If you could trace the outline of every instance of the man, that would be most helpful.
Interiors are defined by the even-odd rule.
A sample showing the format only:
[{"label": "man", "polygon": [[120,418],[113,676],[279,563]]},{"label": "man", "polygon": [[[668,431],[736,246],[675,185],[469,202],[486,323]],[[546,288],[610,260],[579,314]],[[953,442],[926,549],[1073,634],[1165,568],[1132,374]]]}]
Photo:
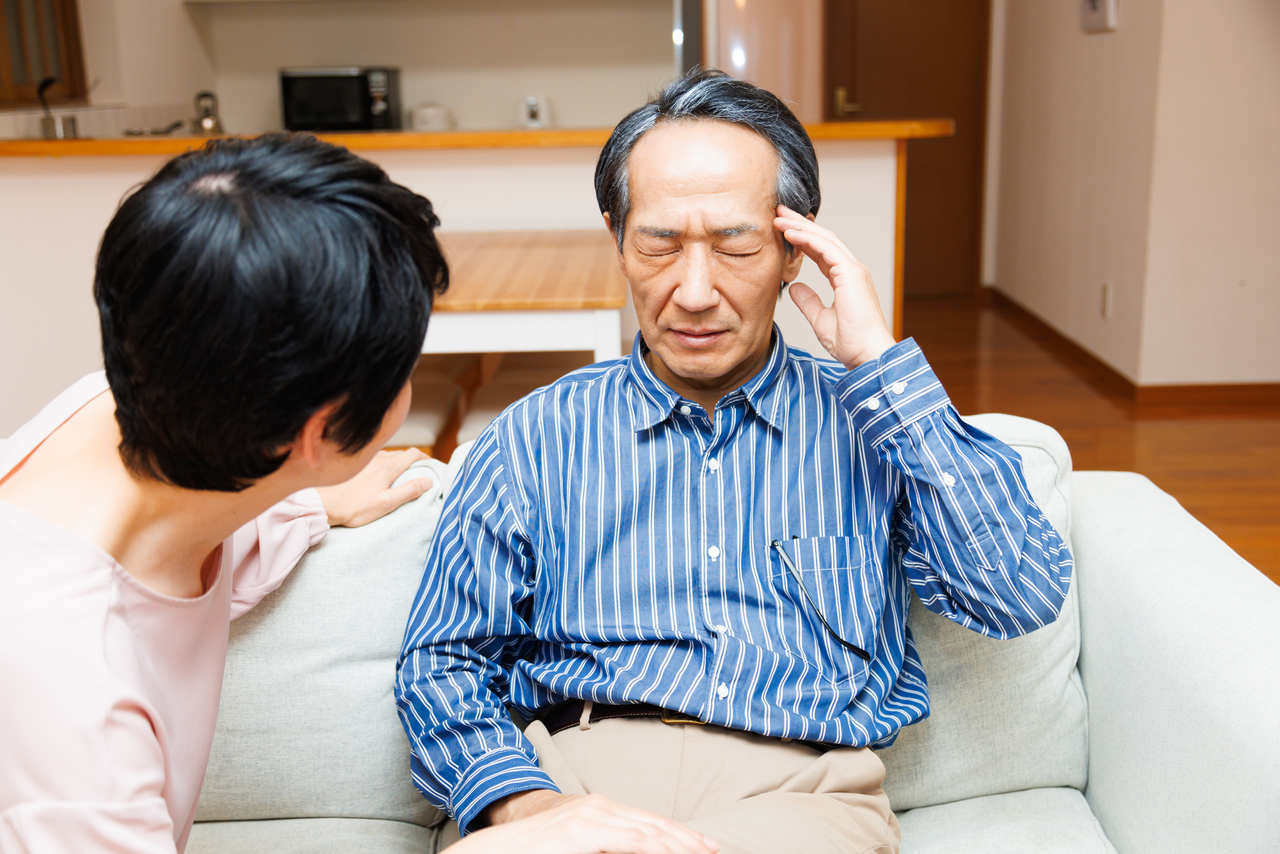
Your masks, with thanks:
[{"label": "man", "polygon": [[[734,852],[896,852],[899,832],[881,785],[885,769],[873,751],[929,712],[925,675],[905,624],[912,589],[933,610],[992,638],[1016,637],[1055,620],[1069,584],[1072,562],[1060,537],[1029,498],[1016,453],[961,421],[917,346],[893,341],[868,274],[838,239],[813,221],[819,205],[816,157],[802,126],[774,95],[712,71],[688,75],[620,123],[599,157],[596,194],[633,293],[641,331],[629,359],[587,367],[519,401],[478,438],[448,501],[409,622],[397,688],[418,787],[470,831],[559,808],[581,794],[601,795],[701,833],[700,837],[618,850],[699,850],[698,845]],[[804,284],[793,285],[792,297],[835,362],[788,349],[771,320],[781,288],[797,274],[804,256],[812,257],[835,289],[831,308]],[[533,722],[522,735],[503,704]]]}]

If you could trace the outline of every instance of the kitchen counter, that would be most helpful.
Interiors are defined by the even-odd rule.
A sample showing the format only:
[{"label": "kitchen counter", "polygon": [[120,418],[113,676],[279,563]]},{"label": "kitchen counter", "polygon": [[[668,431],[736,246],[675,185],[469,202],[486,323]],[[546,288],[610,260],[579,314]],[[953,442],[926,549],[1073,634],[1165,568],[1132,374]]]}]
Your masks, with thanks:
[{"label": "kitchen counter", "polygon": [[[394,151],[531,148],[601,148],[608,137],[611,129],[550,129],[542,130],[420,132],[409,131],[317,134],[319,138],[358,151]],[[175,155],[199,147],[207,140],[202,137],[154,137],[54,140],[0,140],[0,157],[24,157]],[[950,136],[954,134],[954,121],[947,119],[849,122],[808,125],[807,130],[815,142],[826,140],[893,140]]]}]

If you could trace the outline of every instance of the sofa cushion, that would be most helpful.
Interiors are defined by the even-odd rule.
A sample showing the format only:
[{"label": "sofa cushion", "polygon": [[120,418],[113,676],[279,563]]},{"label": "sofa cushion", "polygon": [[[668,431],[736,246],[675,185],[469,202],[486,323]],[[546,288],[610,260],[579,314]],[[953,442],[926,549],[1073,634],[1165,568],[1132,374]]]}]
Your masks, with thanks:
[{"label": "sofa cushion", "polygon": [[899,815],[902,832],[902,851],[910,854],[1030,854],[1116,854],[1081,793],[1070,788],[1048,788],[989,796],[912,810]]},{"label": "sofa cushion", "polygon": [[311,818],[256,821],[205,822],[194,825],[185,854],[434,854],[438,849],[438,830],[404,822],[374,819]]},{"label": "sofa cushion", "polygon": [[[1073,583],[1058,621],[1029,635],[1004,642],[985,638],[925,609],[914,596],[908,620],[930,685],[931,717],[904,729],[893,746],[880,752],[887,769],[885,788],[895,809],[909,809],[1023,789],[1068,786],[1083,789],[1086,780],[1087,744],[1085,699],[1076,666],[1079,652],[1078,596]],[[1050,427],[1031,420],[1005,415],[979,415],[965,420],[1010,445],[1022,455],[1024,474],[1033,497],[1066,541],[1070,539],[1070,456],[1063,439]]]},{"label": "sofa cushion", "polygon": [[356,529],[335,528],[308,553],[280,588],[233,624],[217,726],[197,816],[197,821],[296,818],[319,816],[390,819],[432,827],[444,817],[424,800],[409,780],[409,746],[400,724],[393,695],[396,662],[407,618],[441,509],[450,469],[434,459],[415,464],[401,480],[430,471],[435,482],[426,494],[376,522]]}]

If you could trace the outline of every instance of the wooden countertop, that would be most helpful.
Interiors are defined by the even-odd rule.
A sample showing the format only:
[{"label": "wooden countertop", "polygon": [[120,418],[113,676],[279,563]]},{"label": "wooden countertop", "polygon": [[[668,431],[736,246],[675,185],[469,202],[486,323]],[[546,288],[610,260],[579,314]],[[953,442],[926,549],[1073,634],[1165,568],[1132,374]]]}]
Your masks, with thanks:
[{"label": "wooden countertop", "polygon": [[[547,130],[420,132],[333,133],[316,135],[322,139],[358,151],[401,151],[455,149],[552,148],[600,148],[608,138],[611,129],[553,129]],[[126,137],[122,138],[63,140],[0,140],[0,157],[122,156],[139,155],[175,155],[201,146],[206,139],[194,137]],[[859,121],[808,125],[807,129],[814,140],[906,139],[950,136],[954,134],[954,122],[948,118],[892,121]]]},{"label": "wooden countertop", "polygon": [[434,310],[444,312],[615,309],[625,306],[626,282],[619,269],[614,244],[603,226],[597,230],[518,232],[443,232],[438,235],[450,267],[451,284],[445,294],[436,301]]}]

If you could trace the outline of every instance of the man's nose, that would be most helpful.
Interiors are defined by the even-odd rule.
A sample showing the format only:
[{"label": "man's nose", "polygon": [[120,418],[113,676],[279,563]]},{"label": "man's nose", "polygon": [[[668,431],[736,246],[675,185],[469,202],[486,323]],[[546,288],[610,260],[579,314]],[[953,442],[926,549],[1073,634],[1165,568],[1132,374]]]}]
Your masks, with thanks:
[{"label": "man's nose", "polygon": [[709,249],[695,245],[687,248],[682,254],[682,261],[677,272],[680,278],[672,299],[680,308],[689,313],[699,313],[715,307],[720,302],[720,295],[713,282],[713,263]]}]

